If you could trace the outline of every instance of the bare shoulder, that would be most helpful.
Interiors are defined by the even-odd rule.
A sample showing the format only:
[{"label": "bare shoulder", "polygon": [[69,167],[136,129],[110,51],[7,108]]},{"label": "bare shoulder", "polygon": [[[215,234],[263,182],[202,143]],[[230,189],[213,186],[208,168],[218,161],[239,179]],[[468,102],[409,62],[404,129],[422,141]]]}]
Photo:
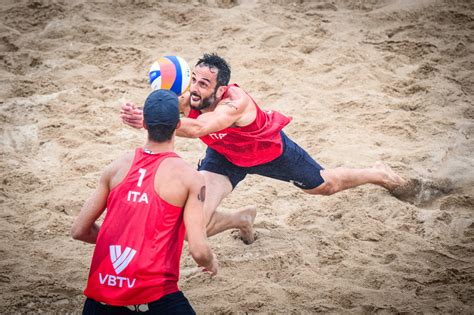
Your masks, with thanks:
[{"label": "bare shoulder", "polygon": [[234,121],[235,126],[240,127],[246,126],[250,124],[255,120],[256,114],[256,105],[247,93],[241,88],[237,86],[230,86],[227,93],[227,97],[223,99],[219,102],[218,106],[222,106],[221,109],[223,111],[227,114],[235,115],[235,117],[239,117]]},{"label": "bare shoulder", "polygon": [[181,207],[185,204],[190,193],[197,190],[204,185],[204,179],[200,173],[183,160],[180,158],[168,158],[163,161],[155,177],[155,190],[159,196],[170,204]]},{"label": "bare shoulder", "polygon": [[231,100],[233,100],[241,98],[245,96],[247,96],[246,92],[241,88],[237,86],[230,86],[228,89],[227,94],[227,98]]},{"label": "bare shoulder", "polygon": [[[249,103],[249,98],[247,94],[239,87],[234,86],[230,86],[227,92],[226,97],[221,100],[217,105],[222,109],[226,109],[228,113],[241,114],[246,111]],[[229,111],[227,110],[232,109]]]},{"label": "bare shoulder", "polygon": [[108,171],[112,171],[117,170],[124,166],[132,163],[133,161],[135,152],[131,151],[121,155],[121,156],[112,161],[106,168]]},{"label": "bare shoulder", "polygon": [[135,152],[131,151],[124,154],[110,163],[104,170],[103,175],[107,177],[109,181],[109,185],[111,189],[123,180],[128,172],[133,162]]},{"label": "bare shoulder", "polygon": [[168,169],[172,171],[172,176],[180,181],[187,186],[191,184],[197,178],[199,179],[201,176],[197,170],[192,166],[186,162],[181,158],[171,158],[164,160],[167,165]]}]

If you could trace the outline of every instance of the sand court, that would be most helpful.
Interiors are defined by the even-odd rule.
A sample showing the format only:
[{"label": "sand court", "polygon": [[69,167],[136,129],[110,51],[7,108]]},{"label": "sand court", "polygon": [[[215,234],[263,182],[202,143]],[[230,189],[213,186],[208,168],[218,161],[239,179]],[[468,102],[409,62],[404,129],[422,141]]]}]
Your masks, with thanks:
[{"label": "sand court", "polygon": [[[409,189],[396,191],[394,196],[378,186],[365,186],[327,197],[307,195],[291,184],[249,175],[221,205],[220,210],[229,211],[252,204],[257,205],[256,229],[257,241],[245,246],[235,232],[225,232],[209,239],[220,261],[220,274],[213,280],[198,270],[184,247],[180,287],[199,314],[302,314],[319,313],[342,314],[371,314],[412,313],[471,314],[474,308],[474,12],[471,1],[404,0],[358,1],[202,0],[190,1],[3,1],[0,7],[0,175],[0,314],[80,314],[93,246],[72,240],[68,232],[76,214],[95,186],[104,167],[122,153],[142,144],[145,133],[125,126],[119,119],[120,104],[129,99],[141,105],[150,91],[147,76],[149,65],[162,55],[179,55],[193,65],[204,52],[218,52],[232,67],[231,81],[239,84],[264,109],[275,109],[294,118],[284,131],[324,167],[369,167],[380,159],[410,181]],[[177,138],[176,150],[187,162],[196,165],[206,148],[199,140]]]}]

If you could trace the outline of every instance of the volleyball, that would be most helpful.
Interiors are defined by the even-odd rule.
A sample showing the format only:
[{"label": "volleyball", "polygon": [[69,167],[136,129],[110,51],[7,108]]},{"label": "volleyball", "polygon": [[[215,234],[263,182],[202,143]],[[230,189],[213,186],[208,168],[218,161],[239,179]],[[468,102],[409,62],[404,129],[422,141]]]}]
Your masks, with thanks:
[{"label": "volleyball", "polygon": [[191,75],[191,71],[187,62],[182,58],[178,56],[164,56],[155,61],[151,66],[149,73],[149,82],[153,91],[159,89],[166,89],[172,91],[179,96],[190,88]]}]

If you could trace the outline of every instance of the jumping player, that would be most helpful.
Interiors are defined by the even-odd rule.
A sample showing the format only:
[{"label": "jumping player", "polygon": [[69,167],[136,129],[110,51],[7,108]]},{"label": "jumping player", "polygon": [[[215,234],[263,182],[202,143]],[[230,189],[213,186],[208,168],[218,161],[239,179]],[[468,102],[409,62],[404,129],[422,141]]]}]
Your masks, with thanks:
[{"label": "jumping player", "polygon": [[[300,147],[285,135],[282,130],[292,119],[274,111],[263,111],[247,93],[236,84],[229,85],[230,75],[230,68],[225,60],[214,54],[205,54],[197,63],[192,74],[192,80],[189,93],[183,95],[180,101],[180,109],[187,117],[181,119],[182,123],[177,132],[178,136],[193,138],[199,138],[208,145],[205,158],[200,163],[198,168],[205,177],[207,187],[213,191],[207,198],[204,207],[208,222],[207,228],[208,236],[218,233],[229,228],[229,221],[225,214],[215,211],[223,198],[228,195],[247,174],[256,174],[293,183],[307,193],[318,195],[330,195],[346,189],[369,183],[381,186],[391,191],[405,181],[385,164],[378,162],[372,168],[356,169],[346,168],[324,169]],[[132,104],[128,103],[122,106],[121,117],[126,124],[136,128],[141,126],[141,111]],[[243,235],[244,242],[253,242],[253,234]]]},{"label": "jumping player", "polygon": [[[178,288],[180,256],[186,230],[189,251],[194,260],[213,276],[218,272],[218,263],[207,242],[203,207],[206,197],[206,188],[203,177],[174,153],[175,128],[179,126],[178,98],[173,92],[166,90],[156,90],[149,95],[144,106],[144,127],[149,132],[145,146],[125,155],[113,162],[104,170],[96,190],[84,205],[72,227],[71,232],[72,238],[96,244],[92,260],[87,286],[84,293],[87,297],[84,307],[84,314],[126,314],[135,311],[148,311],[148,314],[194,314],[192,307]],[[101,227],[95,222],[106,208],[107,213]]]}]

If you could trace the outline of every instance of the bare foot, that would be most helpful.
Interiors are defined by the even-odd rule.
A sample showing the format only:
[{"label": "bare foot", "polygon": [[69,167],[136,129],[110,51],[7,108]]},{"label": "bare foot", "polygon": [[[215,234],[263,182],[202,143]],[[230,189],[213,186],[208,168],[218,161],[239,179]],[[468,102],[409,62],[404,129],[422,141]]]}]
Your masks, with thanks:
[{"label": "bare foot", "polygon": [[245,244],[252,244],[255,240],[255,236],[254,232],[253,225],[256,215],[256,206],[246,206],[235,214],[239,217],[240,225],[239,229],[240,233],[240,237]]},{"label": "bare foot", "polygon": [[383,178],[382,179],[381,186],[382,186],[391,192],[392,191],[398,187],[405,184],[406,182],[404,179],[394,172],[392,168],[391,168],[387,165],[379,161],[379,162],[374,163],[376,164],[372,167],[382,172],[381,173]]}]

